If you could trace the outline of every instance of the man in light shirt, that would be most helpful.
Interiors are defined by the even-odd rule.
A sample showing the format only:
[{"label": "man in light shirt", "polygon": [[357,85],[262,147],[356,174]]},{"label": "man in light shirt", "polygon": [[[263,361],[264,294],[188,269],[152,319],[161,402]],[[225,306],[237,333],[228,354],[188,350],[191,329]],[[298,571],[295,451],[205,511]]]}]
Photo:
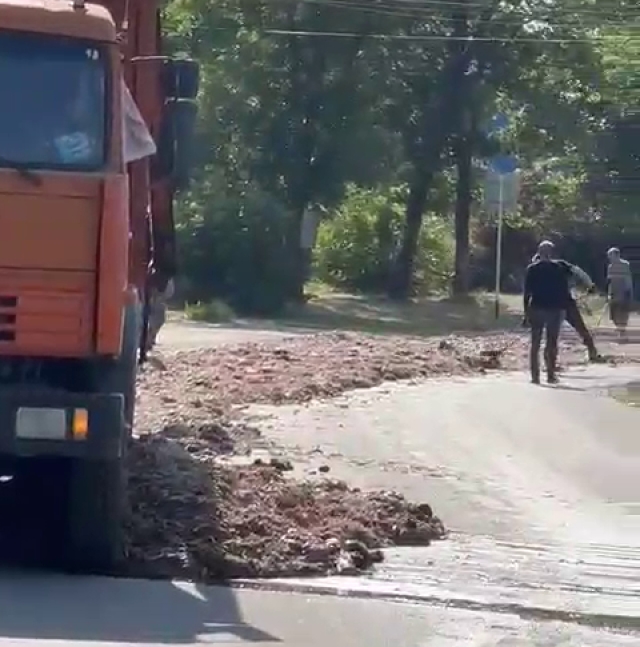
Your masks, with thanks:
[{"label": "man in light shirt", "polygon": [[623,259],[618,248],[613,247],[606,252],[609,263],[607,272],[608,299],[610,318],[618,330],[621,341],[626,341],[627,328],[633,300],[633,282],[630,264],[627,260]]}]

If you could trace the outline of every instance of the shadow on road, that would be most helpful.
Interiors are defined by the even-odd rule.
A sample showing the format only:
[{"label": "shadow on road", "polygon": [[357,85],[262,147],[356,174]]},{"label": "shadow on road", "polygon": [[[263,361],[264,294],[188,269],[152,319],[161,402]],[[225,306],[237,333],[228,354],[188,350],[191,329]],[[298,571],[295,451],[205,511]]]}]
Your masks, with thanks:
[{"label": "shadow on road", "polygon": [[333,294],[313,299],[303,306],[293,307],[276,319],[236,319],[222,323],[208,323],[188,321],[178,315],[172,319],[159,340],[181,341],[177,329],[205,332],[216,332],[220,335],[234,336],[236,341],[251,340],[261,341],[265,339],[338,330],[374,334],[393,334],[426,337],[437,335],[472,333],[519,329],[522,316],[506,306],[497,322],[495,318],[493,297],[482,295],[466,299],[435,298],[419,299],[403,304],[399,304],[380,297]]},{"label": "shadow on road", "polygon": [[557,390],[573,391],[577,391],[581,392],[586,390],[586,388],[583,388],[569,385],[560,383],[554,384],[540,384],[541,387],[546,388]]},{"label": "shadow on road", "polygon": [[[0,486],[0,645],[16,639],[130,643],[190,644],[208,640],[216,642],[280,642],[276,638],[244,623],[234,589],[224,586],[208,587],[162,580],[137,580],[108,577],[70,576],[49,569],[59,569],[64,537],[61,527],[66,493],[64,473],[56,462],[36,462],[11,481]],[[159,514],[163,523],[153,525],[150,532],[158,532],[163,528],[189,527],[181,517],[185,515],[205,515],[209,522],[205,529],[208,537],[216,537],[218,519],[214,509],[196,510],[189,506],[187,492],[198,484],[198,479],[211,479],[211,475],[181,447],[158,434],[154,446],[148,448],[148,463],[139,464],[136,474],[144,486],[154,485],[158,500],[147,501],[142,520],[142,553],[146,554],[145,522]],[[171,479],[176,470],[184,478],[187,471],[195,481],[173,483]],[[167,537],[160,536],[160,547],[175,552]],[[224,441],[229,439],[217,438],[220,450]],[[174,567],[170,574],[179,577]]]},{"label": "shadow on road", "polygon": [[211,641],[281,642],[277,638],[244,623],[232,587],[200,587],[196,585],[161,581],[126,580],[106,578],[81,578],[10,571],[0,573],[0,638],[42,640],[123,642],[128,643],[171,643],[186,644]]}]

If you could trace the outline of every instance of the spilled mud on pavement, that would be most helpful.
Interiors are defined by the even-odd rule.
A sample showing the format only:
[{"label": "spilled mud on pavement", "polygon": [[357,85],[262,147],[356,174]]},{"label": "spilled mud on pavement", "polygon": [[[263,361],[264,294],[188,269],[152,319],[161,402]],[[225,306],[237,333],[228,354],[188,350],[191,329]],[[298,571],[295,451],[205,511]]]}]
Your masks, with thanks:
[{"label": "spilled mud on pavement", "polygon": [[[264,443],[256,430],[244,424],[239,406],[254,403],[285,404],[335,396],[347,390],[371,387],[390,380],[479,374],[495,368],[521,368],[526,356],[526,340],[519,335],[457,336],[429,340],[336,333],[327,333],[268,343],[241,345],[155,355],[139,377],[135,436],[129,456],[131,510],[126,523],[128,561],[119,574],[158,577],[184,577],[206,581],[242,577],[336,574],[351,574],[365,570],[381,559],[380,548],[397,545],[425,545],[447,534],[437,514],[437,501],[411,502],[392,492],[362,492],[332,478],[328,472],[311,482],[293,479],[288,461],[254,461],[251,451]],[[50,465],[51,473],[37,469],[29,477],[0,490],[0,511],[4,511],[0,541],[10,541],[3,553],[12,562],[42,564],[44,555],[55,554],[65,482]],[[566,363],[579,362],[583,355],[576,344],[565,347]],[[223,463],[222,456],[240,459]]]},{"label": "spilled mud on pavement", "polygon": [[[130,458],[136,469],[131,480],[132,510],[128,529],[130,566],[135,574],[174,577],[179,576],[206,581],[214,581],[237,577],[267,577],[299,575],[355,574],[382,560],[379,548],[404,544],[427,545],[433,540],[445,538],[445,529],[428,504],[413,505],[401,496],[390,492],[365,493],[332,479],[312,483],[290,480],[286,474],[288,466],[283,460],[231,468],[220,466],[204,443],[197,449],[174,436],[155,435],[146,437],[135,444]],[[195,432],[191,437],[196,440],[199,434]]]},{"label": "spilled mud on pavement", "polygon": [[[141,377],[137,428],[139,437],[132,453],[132,513],[129,525],[131,566],[136,571],[209,580],[231,577],[269,577],[330,574],[353,574],[365,570],[382,559],[380,548],[403,545],[424,546],[447,535],[443,523],[428,501],[411,502],[394,492],[363,492],[331,477],[328,464],[312,482],[293,478],[289,460],[253,460],[252,449],[264,447],[264,439],[242,419],[241,406],[254,403],[286,404],[339,395],[347,390],[371,387],[390,380],[479,374],[494,368],[519,366],[526,349],[521,336],[453,337],[426,340],[337,333],[328,333],[258,344],[247,344],[158,355]],[[507,347],[498,360],[488,350]]]}]

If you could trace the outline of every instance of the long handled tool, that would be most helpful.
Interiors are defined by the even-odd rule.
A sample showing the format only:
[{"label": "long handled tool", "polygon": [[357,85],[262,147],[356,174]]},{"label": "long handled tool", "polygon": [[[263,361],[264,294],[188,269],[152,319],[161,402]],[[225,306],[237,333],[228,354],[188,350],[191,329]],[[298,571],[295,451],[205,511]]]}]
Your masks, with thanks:
[{"label": "long handled tool", "polygon": [[601,310],[597,321],[594,327],[594,331],[598,330],[602,321],[604,314],[607,309],[608,305],[609,304],[606,300]]},{"label": "long handled tool", "polygon": [[[501,347],[499,348],[488,349],[484,349],[479,352],[480,356],[492,359],[497,361],[500,360],[503,355],[517,344],[517,343],[522,341],[522,334],[516,334],[513,338]],[[520,330],[517,331],[513,330],[514,333],[520,332]]]}]

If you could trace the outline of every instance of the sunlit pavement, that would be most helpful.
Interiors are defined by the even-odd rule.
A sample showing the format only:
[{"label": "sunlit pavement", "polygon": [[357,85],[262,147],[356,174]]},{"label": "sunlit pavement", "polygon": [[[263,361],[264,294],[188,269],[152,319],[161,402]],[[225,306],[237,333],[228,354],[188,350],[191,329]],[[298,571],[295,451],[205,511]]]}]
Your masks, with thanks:
[{"label": "sunlit pavement", "polygon": [[63,645],[67,647],[121,645],[241,645],[259,644],[289,647],[325,647],[329,645],[344,647],[496,647],[632,647],[638,640],[630,632],[605,630],[572,623],[522,618],[516,615],[368,599],[256,591],[242,591],[218,587],[197,587],[192,584],[15,574],[4,574],[0,579],[0,646]]},{"label": "sunlit pavement", "polygon": [[[436,381],[410,386],[395,384],[302,408],[281,407],[276,420],[265,422],[266,434],[284,446],[296,445],[295,462],[319,447],[331,457],[331,474],[357,485],[398,489],[417,500],[429,500],[453,532],[450,539],[421,550],[391,550],[383,567],[367,578],[327,578],[313,581],[266,583],[266,590],[247,590],[180,583],[86,578],[12,571],[0,573],[0,645],[230,645],[258,643],[283,646],[398,647],[630,647],[640,642],[640,542],[638,533],[640,478],[640,411],[612,400],[608,389],[640,379],[640,367],[594,366],[565,374],[559,387],[531,386],[524,375],[504,375],[470,380]],[[636,354],[639,347],[630,343],[624,350]]]},{"label": "sunlit pavement", "polygon": [[[532,386],[524,374],[453,380],[432,380],[411,386],[394,385],[304,407],[252,408],[267,437],[284,447],[295,464],[314,454],[331,457],[331,475],[362,487],[396,489],[416,500],[428,500],[453,531],[450,539],[422,549],[392,549],[380,569],[367,578],[335,578],[295,583],[303,590],[403,598],[467,609],[510,612],[526,618],[573,621],[591,625],[614,625],[634,631],[640,626],[640,411],[611,399],[609,390],[640,379],[640,366],[593,366],[565,373],[559,386]],[[293,586],[290,581],[279,583],[286,588]]]}]

